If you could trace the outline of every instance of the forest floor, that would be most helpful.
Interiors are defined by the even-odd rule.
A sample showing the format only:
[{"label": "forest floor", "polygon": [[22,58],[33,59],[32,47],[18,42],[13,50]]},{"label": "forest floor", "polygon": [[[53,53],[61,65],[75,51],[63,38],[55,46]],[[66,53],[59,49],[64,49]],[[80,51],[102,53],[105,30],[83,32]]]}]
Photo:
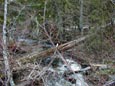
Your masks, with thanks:
[{"label": "forest floor", "polygon": [[[89,85],[90,86],[103,86],[103,85],[108,83],[108,81],[115,80],[115,57],[114,53],[110,55],[105,53],[103,54],[102,52],[100,55],[88,54],[85,49],[84,50],[83,44],[78,44],[80,45],[76,46],[73,48],[63,52],[62,53],[62,54],[65,58],[66,56],[72,59],[76,62],[80,64],[81,66],[85,68],[86,67],[90,66],[92,68],[89,70],[87,70],[87,72],[83,74],[85,78],[85,80]],[[33,44],[29,46],[28,45],[20,46],[22,48],[20,49],[24,51],[27,53],[21,54],[17,52],[19,54],[14,54],[16,55],[12,58],[16,58],[15,59],[23,57],[25,55],[38,50],[38,48],[41,52],[42,50],[43,52],[42,45],[34,44],[33,46]],[[115,83],[109,82],[109,84],[114,84]],[[104,86],[108,86],[110,85],[106,85]],[[113,86],[115,85],[111,85]]]},{"label": "forest floor", "polygon": [[[114,52],[110,54],[107,53],[109,52],[102,53],[98,55],[94,54],[88,54],[86,50],[84,48],[84,44],[82,43],[66,51],[61,52],[62,56],[64,56],[64,58],[69,57],[69,59],[73,59],[76,62],[82,66],[82,68],[85,68],[90,66],[92,68],[88,70],[84,73],[83,74],[85,80],[89,85],[90,86],[115,86],[115,81],[114,83],[115,77],[115,56]],[[20,42],[18,47],[13,45],[14,46],[9,47],[9,48],[11,55],[11,59],[13,60],[10,60],[12,64],[13,61],[23,57],[26,55],[27,55],[35,51],[44,51],[43,46],[42,44],[39,44],[39,42],[31,39],[24,39],[24,40]],[[27,76],[28,73],[25,73],[28,72],[28,70],[26,71],[25,70],[20,72],[24,72],[22,75],[17,75],[17,73],[13,75],[14,77],[15,82],[20,84],[20,82],[25,77],[23,76]],[[1,55],[0,60],[0,65],[3,65],[3,60]],[[17,86],[24,86],[25,83],[21,83],[22,84]],[[2,72],[5,70],[1,70]],[[3,69],[3,67],[0,68]],[[1,77],[3,76],[1,75],[0,75]],[[110,83],[109,84],[109,85],[106,84]],[[41,84],[37,85],[40,86],[40,85]],[[31,69],[30,71],[32,71]],[[31,86],[30,84],[29,86]],[[26,40],[28,41],[25,41]]]}]

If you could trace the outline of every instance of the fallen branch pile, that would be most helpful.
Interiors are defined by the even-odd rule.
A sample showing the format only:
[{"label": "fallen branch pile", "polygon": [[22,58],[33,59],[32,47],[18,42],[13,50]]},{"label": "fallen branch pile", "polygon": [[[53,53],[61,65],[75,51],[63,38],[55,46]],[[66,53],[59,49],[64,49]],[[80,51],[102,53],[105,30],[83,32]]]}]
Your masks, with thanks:
[{"label": "fallen branch pile", "polygon": [[83,37],[82,37],[76,40],[71,41],[58,46],[59,47],[54,47],[47,50],[41,52],[37,52],[37,51],[32,53],[17,60],[17,62],[24,64],[26,63],[36,61],[34,60],[42,58],[52,55],[55,51],[56,49],[60,51],[64,51],[70,49],[75,46],[79,43],[83,41],[90,36],[88,35]]}]

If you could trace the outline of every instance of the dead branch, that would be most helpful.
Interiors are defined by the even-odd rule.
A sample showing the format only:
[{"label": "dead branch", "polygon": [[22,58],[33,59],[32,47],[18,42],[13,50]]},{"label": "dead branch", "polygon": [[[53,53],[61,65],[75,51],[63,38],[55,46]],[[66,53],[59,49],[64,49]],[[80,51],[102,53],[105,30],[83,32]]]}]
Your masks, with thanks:
[{"label": "dead branch", "polygon": [[64,44],[57,46],[59,47],[54,47],[47,50],[41,52],[37,52],[37,51],[28,55],[21,58],[17,60],[17,62],[25,64],[26,63],[35,61],[37,59],[49,56],[53,54],[54,53],[56,49],[60,51],[64,51],[70,49],[75,46],[79,43],[83,41],[90,36],[88,35],[83,37],[82,37],[76,40],[71,41]]}]

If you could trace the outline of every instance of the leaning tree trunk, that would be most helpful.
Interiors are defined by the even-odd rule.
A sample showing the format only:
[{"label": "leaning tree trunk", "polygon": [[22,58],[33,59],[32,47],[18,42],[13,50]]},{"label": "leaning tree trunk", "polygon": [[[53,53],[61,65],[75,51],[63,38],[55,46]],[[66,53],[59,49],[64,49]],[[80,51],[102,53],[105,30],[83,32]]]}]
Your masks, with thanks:
[{"label": "leaning tree trunk", "polygon": [[7,18],[7,5],[8,1],[6,0],[4,2],[4,18],[3,31],[3,54],[5,69],[5,86],[8,86],[9,82],[11,86],[15,86],[13,81],[12,76],[10,69],[10,66],[8,58],[8,54],[7,41],[7,30],[6,26]]}]

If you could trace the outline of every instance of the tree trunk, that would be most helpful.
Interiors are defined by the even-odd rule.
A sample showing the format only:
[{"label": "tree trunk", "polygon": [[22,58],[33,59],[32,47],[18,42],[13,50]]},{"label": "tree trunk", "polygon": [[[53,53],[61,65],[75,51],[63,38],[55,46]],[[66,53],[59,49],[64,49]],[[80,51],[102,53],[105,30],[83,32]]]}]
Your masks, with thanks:
[{"label": "tree trunk", "polygon": [[80,15],[79,24],[79,28],[81,32],[81,35],[83,35],[83,0],[80,0]]},{"label": "tree trunk", "polygon": [[3,55],[5,68],[5,77],[6,81],[5,82],[5,86],[10,86],[8,84],[10,83],[11,86],[15,86],[13,81],[12,76],[10,69],[9,61],[8,58],[8,54],[7,41],[7,30],[6,26],[7,18],[7,5],[8,1],[6,0],[5,0],[4,7],[4,18],[3,31]]}]

